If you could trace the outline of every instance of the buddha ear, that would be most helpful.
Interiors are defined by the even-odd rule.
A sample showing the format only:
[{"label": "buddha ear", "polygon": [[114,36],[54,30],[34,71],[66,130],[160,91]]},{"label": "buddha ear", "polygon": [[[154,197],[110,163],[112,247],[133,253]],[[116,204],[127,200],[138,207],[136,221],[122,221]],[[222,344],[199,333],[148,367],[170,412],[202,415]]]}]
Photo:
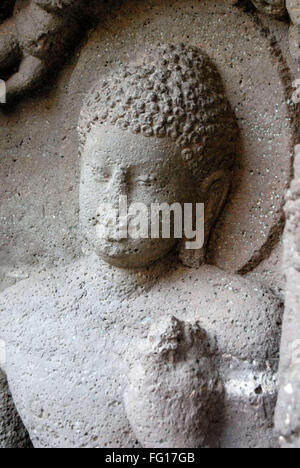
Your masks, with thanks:
[{"label": "buddha ear", "polygon": [[201,198],[204,202],[205,216],[205,223],[204,236],[205,240],[204,245],[201,249],[195,250],[185,250],[185,240],[179,246],[179,258],[184,265],[193,268],[197,268],[205,262],[206,249],[211,229],[217,220],[221,212],[227,198],[231,184],[231,172],[224,170],[219,170],[208,176],[202,183],[200,188],[201,192]]},{"label": "buddha ear", "polygon": [[212,227],[217,220],[221,212],[227,198],[231,184],[231,175],[229,171],[225,170],[219,170],[211,174],[202,182],[201,189],[202,194],[205,201],[205,213],[206,239]]}]

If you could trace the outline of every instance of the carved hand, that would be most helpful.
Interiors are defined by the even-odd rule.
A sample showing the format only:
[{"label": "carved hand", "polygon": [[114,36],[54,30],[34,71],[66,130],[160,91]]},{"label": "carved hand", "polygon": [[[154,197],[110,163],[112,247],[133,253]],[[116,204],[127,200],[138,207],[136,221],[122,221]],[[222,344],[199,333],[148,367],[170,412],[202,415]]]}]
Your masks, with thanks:
[{"label": "carved hand", "polygon": [[173,317],[166,317],[159,323],[152,326],[148,337],[148,341],[142,350],[140,358],[136,360],[129,377],[129,383],[125,391],[124,398],[126,413],[136,436],[143,447],[156,448],[191,448],[200,447],[204,445],[212,413],[224,390],[211,359],[212,347],[209,339],[204,331],[198,325],[180,321]]},{"label": "carved hand", "polygon": [[68,49],[72,47],[81,30],[80,21],[84,13],[80,8],[83,0],[33,0],[26,6],[19,0],[16,4],[13,16],[0,25],[0,79],[5,79],[7,91],[6,99],[9,101],[29,91],[37,89],[47,77],[49,73],[56,69],[61,63]]}]

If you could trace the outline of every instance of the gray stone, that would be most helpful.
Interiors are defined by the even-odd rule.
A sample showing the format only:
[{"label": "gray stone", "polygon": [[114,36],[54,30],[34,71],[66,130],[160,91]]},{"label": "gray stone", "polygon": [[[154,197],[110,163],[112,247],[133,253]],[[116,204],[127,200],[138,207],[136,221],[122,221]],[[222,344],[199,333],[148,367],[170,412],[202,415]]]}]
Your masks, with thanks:
[{"label": "gray stone", "polygon": [[298,24],[294,24],[296,25],[291,25],[289,34],[290,48],[291,53],[294,58],[299,59],[300,59],[300,25]]},{"label": "gray stone", "polygon": [[[97,229],[108,229],[103,223],[109,221],[110,212],[101,218],[101,204],[110,202],[116,207],[121,196],[128,196],[128,204],[135,197],[150,210],[151,203],[172,205],[187,200],[193,203],[206,203],[206,240],[226,200],[230,186],[231,170],[234,164],[237,150],[238,126],[225,94],[221,78],[208,57],[196,48],[180,46],[160,46],[150,57],[142,59],[138,66],[128,67],[104,81],[96,84],[85,100],[79,123],[80,152],[82,156],[82,174],[80,190],[80,217],[82,230],[87,241],[102,258],[118,267],[144,267],[169,252],[179,242],[174,238],[151,238],[135,241],[120,242],[108,233],[98,239],[95,235]],[[144,165],[144,174],[136,174],[132,168]],[[198,265],[203,262],[203,252],[196,252],[199,258]],[[172,173],[172,182],[168,180]],[[93,195],[98,192],[98,199]]]},{"label": "gray stone", "polygon": [[[65,59],[67,53],[76,43],[84,30],[84,20],[89,9],[85,7],[83,0],[62,0],[58,2],[54,0],[16,0],[13,16],[5,21],[0,27],[1,42],[0,47],[0,72],[2,79],[8,74],[6,81],[6,100],[10,101],[29,91],[35,90],[47,80],[50,72],[54,72]],[[10,70],[14,68],[18,65],[18,71],[11,75]]]},{"label": "gray stone", "polygon": [[[147,337],[151,323],[159,322],[163,316],[174,316],[179,320],[193,324],[198,321],[213,342],[217,339],[217,348],[214,359],[225,389],[226,399],[214,408],[214,424],[207,433],[207,445],[214,447],[276,447],[272,423],[276,394],[276,374],[281,324],[281,304],[270,291],[259,284],[235,275],[229,275],[213,267],[202,266],[198,271],[182,267],[170,258],[160,262],[145,271],[135,272],[110,267],[94,256],[83,259],[68,267],[56,269],[30,280],[24,281],[4,292],[0,300],[1,319],[8,348],[6,370],[17,407],[28,429],[35,447],[134,447],[137,437],[127,418],[123,399],[131,367],[136,363],[137,351]],[[165,402],[161,401],[152,417],[158,414]],[[31,296],[31,302],[28,308],[28,290]],[[201,431],[197,438],[201,443]]]},{"label": "gray stone", "polygon": [[300,146],[296,146],[295,152],[294,179],[287,197],[287,201],[285,210],[287,218],[284,236],[284,246],[285,250],[284,261],[284,269],[286,276],[286,295],[283,332],[281,351],[280,378],[280,389],[276,413],[276,427],[280,435],[280,442],[283,447],[296,448],[300,448],[300,316],[299,311],[300,295],[300,291],[299,287],[300,283]]},{"label": "gray stone", "polygon": [[11,396],[7,386],[7,382],[3,373],[0,371],[0,449],[9,448],[31,448],[32,445],[27,432],[23,425],[22,421],[18,415]]},{"label": "gray stone", "polygon": [[273,16],[276,17],[282,17],[286,12],[285,0],[252,0],[252,2],[258,10]]},{"label": "gray stone", "polygon": [[[220,76],[208,57],[198,49],[182,46],[159,46],[148,58],[101,83],[96,83],[84,104],[79,124],[80,151],[82,159],[80,191],[80,221],[86,244],[93,254],[73,264],[35,276],[8,289],[0,296],[0,310],[4,341],[7,345],[7,359],[4,367],[17,406],[36,447],[133,447],[138,439],[141,445],[171,446],[247,446],[276,447],[272,431],[282,307],[281,301],[269,290],[258,283],[204,264],[206,247],[194,251],[194,261],[200,268],[192,270],[179,263],[176,247],[181,251],[187,248],[185,241],[180,245],[173,234],[170,239],[135,239],[118,237],[111,229],[111,219],[104,210],[103,203],[110,203],[116,209],[120,195],[126,195],[130,203],[139,202],[150,208],[151,203],[206,203],[205,232],[206,241],[222,209],[228,193],[238,134],[235,118],[226,98]],[[182,436],[178,437],[178,408],[182,409]],[[150,329],[150,351],[144,345]],[[147,398],[153,388],[158,390],[151,400]],[[168,419],[160,418],[170,410],[174,411]],[[141,409],[141,418],[134,417],[137,408]]]},{"label": "gray stone", "polygon": [[[243,150],[234,175],[234,189],[210,238],[209,262],[227,271],[239,271],[246,267],[255,268],[259,260],[266,258],[263,273],[269,285],[273,274],[280,275],[279,260],[268,262],[270,249],[279,236],[278,228],[284,191],[288,184],[290,171],[290,148],[294,137],[289,119],[289,108],[285,104],[287,90],[281,81],[280,62],[272,57],[276,52],[275,47],[269,52],[268,41],[254,25],[251,16],[229,6],[227,1],[217,3],[192,1],[185,5],[181,0],[164,7],[156,0],[154,10],[145,1],[140,9],[133,9],[131,3],[126,2],[116,16],[113,9],[105,15],[106,26],[100,24],[81,50],[75,61],[68,64],[58,77],[57,86],[49,89],[48,93],[25,101],[13,112],[0,112],[1,154],[0,176],[2,184],[0,211],[3,244],[1,249],[0,276],[8,285],[46,267],[70,261],[81,252],[77,242],[78,207],[78,167],[76,126],[83,96],[99,75],[106,76],[107,72],[118,67],[118,63],[132,60],[157,40],[156,31],[163,31],[165,40],[169,42],[185,40],[192,45],[202,44],[221,71],[231,105],[235,109],[243,137]],[[276,36],[285,38],[286,30],[284,22],[274,22]],[[191,5],[195,12],[192,17],[194,34],[188,40]],[[151,21],[147,29],[141,26],[147,17]],[[223,46],[227,40],[232,44],[232,50]],[[210,39],[216,33],[219,38],[212,44]],[[134,50],[132,50],[132,36],[136,38]],[[284,122],[284,138],[282,138],[282,122]],[[274,108],[279,109],[274,120]],[[181,13],[180,18],[175,15],[178,9]],[[272,235],[271,247],[267,240]],[[162,8],[161,15],[155,14]]]},{"label": "gray stone", "polygon": [[223,384],[220,377],[213,364],[216,350],[215,343],[210,341],[206,334],[197,323],[193,325],[187,322],[182,322],[170,316],[161,319],[161,321],[152,325],[145,346],[139,350],[140,354],[132,368],[129,377],[129,383],[124,393],[125,410],[134,432],[143,447],[172,448],[187,447],[191,448],[203,446],[207,438],[207,433],[215,413],[215,409],[224,396]]},{"label": "gray stone", "polygon": [[300,5],[299,0],[286,0],[286,6],[291,19],[294,24],[299,25],[300,23]]},{"label": "gray stone", "polygon": [[[243,186],[233,199],[232,206],[235,216],[227,217],[227,225],[236,226],[224,239],[224,228],[219,229],[220,241],[217,248],[214,238],[211,243],[211,252],[219,257],[213,261],[227,269],[230,264],[234,271],[241,270],[248,258],[254,257],[260,249],[260,231],[267,247],[269,247],[267,215],[272,219],[271,232],[281,203],[282,188],[289,176],[290,123],[286,104],[287,93],[279,78],[280,60],[273,60],[279,49],[277,43],[269,56],[268,42],[253,25],[250,15],[241,15],[239,11],[228,9],[227,4],[236,2],[173,2],[171,6],[155,1],[136,9],[136,3],[129,1],[117,15],[108,15],[103,26],[89,38],[87,46],[83,49],[75,71],[72,64],[61,73],[58,89],[52,90],[49,99],[39,98],[23,103],[18,112],[1,115],[1,216],[3,235],[1,250],[1,272],[4,276],[3,288],[29,276],[31,269],[44,270],[50,264],[62,264],[77,255],[77,243],[72,239],[76,234],[76,178],[75,120],[79,110],[79,102],[92,81],[99,75],[105,75],[105,62],[111,68],[130,57],[135,60],[137,51],[131,47],[133,35],[137,46],[156,42],[158,32],[166,40],[185,40],[192,44],[200,44],[211,54],[221,70],[231,102],[237,113],[246,145],[252,144],[243,155],[247,162],[244,171],[238,172],[237,179],[243,180]],[[225,396],[219,395],[218,422],[212,419],[205,443],[209,445],[258,447],[276,445],[272,433],[272,420],[275,398],[276,359],[270,363],[266,359],[263,370],[254,363],[228,357],[229,372],[221,359],[217,348],[209,364],[227,389]],[[80,278],[91,268],[98,280],[90,279],[89,291],[98,288],[103,276],[110,283],[103,295],[118,297],[119,289],[125,291],[119,301],[134,289],[129,279],[114,267],[108,270],[100,261],[99,269],[90,267],[97,258],[90,258],[78,264],[67,274],[64,269],[54,272],[48,271],[46,278],[59,276],[59,292],[68,281],[72,282],[77,273]],[[36,407],[32,398],[32,407],[21,400],[20,405],[32,420],[30,427],[36,438],[35,446],[55,445],[48,433],[52,432],[53,438],[60,435],[63,417],[56,423],[54,414],[47,419],[44,402],[47,397],[46,392],[40,396],[41,405],[35,414]],[[128,378],[122,388],[136,390],[135,381],[144,382],[142,378],[135,379],[134,362],[142,363],[150,322],[143,329],[140,346],[129,352]],[[281,250],[279,244],[270,257],[257,255],[265,260],[256,271],[258,277],[264,276],[270,284],[270,273],[280,274],[278,266]],[[90,427],[95,440],[72,437],[82,416],[67,430],[67,438],[58,442],[63,446],[65,442],[71,446],[97,444],[98,430]],[[151,264],[150,299],[153,285],[158,288],[157,280],[168,278],[167,260],[162,260],[156,270]],[[125,406],[124,431],[129,418],[130,441],[123,439],[122,444],[135,444],[134,435],[138,432],[140,423]],[[32,350],[28,343],[23,361],[24,367],[30,362],[32,375],[40,375],[40,361],[45,358],[37,353],[39,362],[32,364]],[[263,22],[274,25],[282,46],[286,37],[286,24],[264,17]],[[199,252],[190,259],[185,250],[180,248],[180,255],[186,263],[199,266],[205,252]],[[219,333],[209,322],[199,324],[211,343]],[[249,193],[258,195],[249,201],[249,212],[238,204],[249,188]],[[175,302],[165,308],[158,300],[154,306],[167,312],[166,321],[174,316]],[[181,323],[193,327],[200,317],[188,318],[175,313]],[[60,362],[59,350],[53,358],[53,349],[48,353],[46,348],[46,368],[55,359]],[[247,286],[241,285],[241,290],[261,289],[261,284],[247,280]],[[158,337],[164,329],[157,312],[151,323],[158,324]],[[4,305],[20,300],[10,290]],[[216,270],[209,275],[202,266],[213,285],[220,272]],[[217,282],[214,290],[231,288],[231,284]],[[12,392],[23,396],[24,392],[19,381]],[[276,343],[275,331],[266,326],[260,334],[270,333]],[[275,308],[280,316],[280,300],[275,304],[271,301],[266,307]],[[201,427],[194,432],[195,439],[202,445]],[[21,331],[13,333],[18,337],[25,327],[29,343],[30,331],[21,321]],[[117,128],[108,128],[107,135],[115,133],[116,139],[121,138]],[[40,285],[35,296],[44,297],[39,276],[35,281]],[[49,341],[58,339],[53,322]],[[90,302],[87,307],[94,311],[95,305],[104,302],[96,298],[95,303]],[[204,286],[198,294],[207,293],[202,272],[199,276]],[[226,341],[235,339],[228,335],[219,349],[226,349]],[[47,336],[43,331],[42,319],[35,329]],[[11,383],[17,382],[17,369],[12,369],[13,377]],[[81,321],[78,326],[83,333],[89,333]],[[147,282],[144,276],[139,284],[142,291]],[[148,443],[139,432],[138,438],[144,446]],[[173,289],[163,289],[167,296],[173,296]],[[47,434],[47,440],[39,440],[39,432]],[[73,299],[71,290],[65,293],[71,303]],[[174,268],[178,276],[185,277],[182,270]],[[246,333],[242,328],[237,330],[237,337]],[[82,394],[87,395],[89,390],[87,382]],[[47,379],[56,374],[47,369]],[[75,293],[79,305],[82,300],[80,294]],[[212,292],[208,299],[212,304],[215,298]],[[123,314],[135,308],[133,302]],[[111,430],[111,444],[117,442]],[[170,279],[177,288],[176,275]],[[192,27],[194,36],[186,40]],[[237,239],[245,234],[245,244]],[[63,321],[62,312],[58,321],[60,328]],[[123,406],[123,397],[120,393],[118,402]],[[190,362],[182,358],[183,368]],[[53,408],[59,399],[52,397]],[[53,302],[49,309],[61,306]],[[246,231],[242,222],[248,218]],[[251,345],[244,355],[251,355]],[[117,401],[108,402],[113,409]],[[29,289],[33,286],[30,281],[25,283]],[[142,394],[135,404],[143,402]],[[243,310],[244,302],[240,301],[239,308]],[[80,382],[85,377],[80,375],[76,381]],[[40,308],[38,298],[34,309]],[[73,287],[81,291],[82,284]],[[120,309],[116,299],[114,309]],[[168,381],[172,389],[173,381],[171,377]],[[162,406],[156,405],[157,415]],[[156,148],[163,150],[164,142]],[[214,33],[218,39],[211,42]],[[41,315],[47,319],[47,310]],[[71,403],[66,397],[65,406]],[[183,299],[178,292],[178,302]],[[96,319],[91,325],[97,327]],[[234,247],[229,243],[234,238]],[[77,407],[80,399],[78,390]],[[137,348],[143,350],[137,355]],[[103,323],[108,319],[104,314]],[[132,320],[132,328],[137,326]],[[28,377],[29,383],[35,379]],[[168,390],[166,385],[161,392]],[[195,9],[191,15],[191,6]],[[273,111],[276,105],[276,117]],[[58,350],[64,349],[64,343]],[[222,274],[229,281],[227,274]]]}]

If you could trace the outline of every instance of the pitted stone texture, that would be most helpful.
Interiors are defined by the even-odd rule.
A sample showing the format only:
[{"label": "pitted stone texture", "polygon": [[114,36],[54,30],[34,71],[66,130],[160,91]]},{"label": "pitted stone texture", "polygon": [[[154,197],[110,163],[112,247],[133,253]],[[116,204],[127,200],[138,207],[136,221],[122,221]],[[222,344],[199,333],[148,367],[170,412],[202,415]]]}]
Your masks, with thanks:
[{"label": "pitted stone texture", "polygon": [[32,446],[26,430],[24,427],[22,422],[16,411],[12,398],[7,386],[7,382],[4,375],[0,370],[0,449],[9,448],[31,448]]},{"label": "pitted stone texture", "polygon": [[152,325],[148,337],[138,355],[129,376],[129,383],[125,390],[124,398],[126,412],[134,432],[143,447],[150,448],[193,448],[203,446],[207,437],[207,432],[211,424],[211,418],[215,417],[215,408],[223,396],[223,386],[218,373],[214,366],[215,343],[210,341],[205,332],[200,327],[198,323],[192,324],[178,320],[173,316],[169,316]]},{"label": "pitted stone texture", "polygon": [[[6,368],[15,402],[36,447],[136,447],[136,439],[126,416],[123,401],[123,394],[128,382],[128,374],[135,363],[137,347],[146,339],[151,325],[165,316],[171,315],[182,321],[193,323],[198,322],[212,340],[217,336],[217,350],[215,354],[227,397],[221,412],[216,408],[215,418],[220,425],[210,441],[209,446],[275,446],[272,430],[272,402],[276,393],[274,374],[277,366],[281,317],[281,305],[271,292],[260,285],[234,275],[227,274],[213,267],[202,267],[196,271],[170,264],[158,264],[150,270],[138,273],[116,269],[100,263],[96,257],[83,259],[68,267],[60,268],[20,283],[2,293],[0,301],[0,314],[7,346],[7,363]],[[269,405],[270,409],[265,413],[262,408]],[[231,428],[226,431],[227,423]],[[31,298],[28,302],[28,290]]]},{"label": "pitted stone texture", "polygon": [[300,25],[300,4],[299,0],[286,0],[286,6],[291,19],[294,24]]},{"label": "pitted stone texture", "polygon": [[[121,8],[105,14],[105,20],[90,37],[74,61],[68,64],[59,77],[56,87],[48,86],[47,94],[23,102],[14,113],[0,113],[1,150],[0,183],[0,214],[3,240],[0,256],[0,277],[6,287],[27,276],[33,271],[40,271],[50,266],[72,261],[80,252],[77,237],[78,213],[78,167],[76,127],[83,97],[96,80],[119,68],[119,64],[133,60],[159,40],[166,42],[181,42],[202,48],[213,60],[222,74],[228,98],[237,116],[243,137],[243,149],[235,177],[235,188],[211,239],[210,262],[226,270],[236,271],[248,264],[267,241],[279,219],[283,193],[288,183],[290,171],[290,149],[293,138],[286,91],[279,72],[280,64],[275,56],[276,50],[269,50],[269,43],[252,21],[252,17],[231,6],[227,0],[210,1],[174,0],[172,4],[155,0],[151,2],[127,0]],[[279,267],[266,261],[266,281],[270,283],[273,274]],[[275,22],[275,36],[285,37],[286,25],[282,22]],[[132,49],[132,37],[136,38],[136,49]],[[273,21],[265,16],[264,21]],[[195,34],[190,34],[191,26]]]},{"label": "pitted stone texture", "polygon": [[289,35],[291,36],[289,37],[290,43],[290,50],[293,57],[297,59],[300,59],[300,24],[294,24],[296,25],[291,25]]},{"label": "pitted stone texture", "polygon": [[[261,189],[250,180],[262,177],[261,187],[268,185],[267,180],[275,180],[272,166],[270,179],[266,175],[269,170],[269,151],[280,170],[279,181],[285,181],[287,164],[279,165],[285,155],[288,162],[289,128],[288,116],[280,112],[278,128],[274,119],[274,103],[285,102],[277,72],[268,61],[266,44],[253,28],[251,21],[245,17],[241,20],[239,14],[230,22],[231,13],[226,8],[226,1],[219,2],[220,14],[216,14],[212,7],[215,2],[173,2],[169,8],[166,3],[157,2],[153,9],[146,1],[142,6],[150,9],[145,13],[138,9],[133,1],[131,19],[124,21],[122,15],[118,15],[113,27],[105,25],[99,32],[98,40],[92,37],[76,73],[70,80],[70,69],[64,74],[57,93],[50,99],[26,104],[16,116],[4,119],[3,146],[5,153],[4,167],[7,174],[13,173],[7,191],[3,185],[4,194],[2,198],[5,210],[1,218],[9,225],[4,254],[10,280],[14,281],[16,276],[23,273],[12,271],[15,260],[14,254],[19,248],[19,257],[35,263],[37,269],[42,268],[38,262],[44,257],[53,263],[70,254],[64,244],[60,252],[61,232],[69,241],[70,231],[65,234],[66,218],[74,207],[74,201],[70,194],[73,189],[73,172],[76,165],[76,146],[73,142],[77,116],[81,105],[81,99],[94,75],[102,74],[106,63],[113,67],[131,53],[132,36],[136,36],[138,44],[157,41],[157,35],[164,34],[164,40],[173,40],[180,35],[180,42],[189,37],[191,25],[195,33],[190,42],[207,46],[217,62],[222,63],[232,102],[236,106],[241,122],[245,123],[245,118],[259,108],[255,96],[261,98],[262,89],[269,89],[263,100],[263,108],[257,112],[262,117],[247,123],[244,128],[247,142],[251,141],[258,150],[258,154],[266,158],[266,164],[258,167],[263,158],[253,158],[254,163],[246,166],[245,177],[239,177],[246,182],[240,194],[250,187],[252,193],[260,193]],[[237,446],[243,438],[236,428],[237,420],[244,430],[249,408],[247,404],[241,419],[240,402],[237,397],[237,410],[234,427]],[[250,63],[242,68],[239,54],[225,46],[234,43],[238,35],[239,49],[247,52],[243,57],[243,61],[251,57]],[[262,230],[266,225],[266,210],[254,213],[254,222],[259,214]],[[265,135],[266,141],[271,139],[273,144],[266,156],[264,145],[259,146],[259,142]],[[281,187],[266,187],[274,199],[281,194]],[[257,441],[248,440],[249,445],[263,443],[265,435],[260,439],[260,431],[257,431]],[[226,267],[230,264],[233,252],[229,247],[224,263]],[[259,403],[261,413],[264,408],[264,400],[252,390]],[[253,68],[258,70],[261,63],[267,67],[260,74],[253,74]],[[15,224],[22,225],[20,237],[16,237]],[[189,7],[197,8],[205,4],[200,14],[196,9],[192,16]],[[18,207],[15,219],[11,220],[12,207]],[[245,215],[245,210],[239,209],[238,223]],[[253,90],[252,103],[246,97],[249,90]],[[238,245],[236,259],[245,251]],[[287,130],[282,139],[282,124],[284,120]],[[212,31],[218,36],[218,41],[211,41]],[[73,227],[75,223],[75,215],[67,225]],[[36,226],[39,221],[36,237],[31,227]],[[253,247],[254,239],[250,239],[248,249]],[[256,175],[247,179],[248,170]],[[237,231],[243,233],[243,226],[238,225]],[[19,198],[12,199],[14,193],[20,193]],[[254,431],[248,427],[247,433],[253,435]],[[104,44],[99,55],[99,42]],[[162,7],[163,11],[157,16],[157,9]],[[57,221],[58,217],[64,221],[60,226]],[[34,189],[34,196],[26,197]],[[28,136],[33,133],[31,145]],[[271,106],[264,114],[267,103]],[[236,35],[232,36],[234,28],[236,24]],[[62,178],[71,175],[67,182]],[[28,213],[31,209],[31,216],[28,222]],[[24,231],[28,237],[24,243]],[[253,204],[256,210],[258,199]],[[15,236],[10,236],[10,227]],[[252,154],[253,148],[246,153]],[[262,133],[256,133],[261,127]],[[39,193],[39,186],[44,189]],[[276,134],[280,140],[275,141]],[[205,7],[208,12],[205,18]],[[50,221],[56,216],[56,221]],[[253,222],[253,228],[258,224]],[[256,231],[254,237],[259,237]]]},{"label": "pitted stone texture", "polygon": [[[227,99],[220,74],[208,56],[196,47],[169,44],[155,46],[146,54],[138,65],[123,67],[118,74],[112,74],[104,81],[96,82],[85,100],[79,123],[80,151],[82,158],[82,173],[80,189],[80,221],[86,238],[97,254],[110,263],[119,267],[144,267],[166,254],[177,244],[180,236],[170,233],[162,239],[156,236],[120,240],[118,235],[112,228],[113,210],[117,210],[122,196],[130,203],[142,203],[149,213],[153,213],[151,204],[161,207],[167,203],[169,207],[176,205],[183,208],[184,203],[205,203],[205,248],[211,230],[225,203],[231,183],[231,172],[236,160],[238,133],[238,124]],[[204,257],[201,241],[198,237],[199,264],[203,263]],[[145,225],[149,234],[151,224],[147,214]],[[103,204],[112,204],[103,216]],[[158,230],[165,231],[165,226],[158,220]],[[197,219],[197,234],[199,234],[199,223]],[[194,254],[196,264],[197,250]]]},{"label": "pitted stone texture", "polygon": [[[89,38],[76,63],[71,63],[60,76],[57,87],[48,87],[49,95],[26,101],[13,113],[0,115],[1,159],[0,215],[4,241],[1,250],[0,275],[8,286],[20,278],[26,278],[32,270],[40,271],[47,266],[71,260],[79,251],[77,236],[78,167],[76,126],[82,103],[82,98],[97,79],[119,69],[119,63],[128,63],[128,58],[134,62],[139,55],[158,41],[157,30],[165,42],[182,42],[203,48],[214,61],[221,72],[229,100],[237,116],[243,137],[243,150],[235,176],[235,188],[211,239],[210,262],[226,270],[237,271],[250,263],[267,241],[281,215],[282,195],[288,183],[290,171],[290,149],[293,138],[286,93],[279,74],[280,63],[274,59],[276,49],[269,51],[269,43],[250,17],[224,0],[218,2],[189,0],[185,2],[176,0],[171,4],[155,0],[150,4],[144,0],[137,6],[135,1],[128,0],[121,9],[105,15],[106,26],[100,26]],[[286,24],[276,21],[275,35],[285,37]],[[269,281],[275,266],[267,264],[265,280]],[[132,37],[136,38],[134,51],[132,47]],[[195,35],[190,35],[190,21]]]},{"label": "pitted stone texture", "polygon": [[96,83],[87,97],[81,115],[79,128],[80,144],[84,145],[89,132],[96,123],[116,125],[120,128],[146,137],[171,138],[181,150],[183,158],[197,168],[193,171],[197,173],[199,162],[205,158],[210,172],[212,163],[218,165],[220,159],[235,158],[238,129],[236,120],[228,102],[220,74],[209,57],[198,48],[183,44],[177,45],[164,44],[155,47],[135,66],[127,66],[105,80]]},{"label": "pitted stone texture", "polygon": [[252,2],[258,10],[276,17],[282,17],[286,12],[285,0],[252,0]]},{"label": "pitted stone texture", "polygon": [[289,14],[293,24],[291,25],[290,30],[290,50],[293,57],[299,60],[300,58],[300,4],[299,0],[287,0],[286,3]]},{"label": "pitted stone texture", "polygon": [[[52,0],[16,0],[13,16],[0,25],[0,77],[6,81],[6,100],[9,101],[18,97],[29,91],[33,91],[46,81],[50,72],[53,73],[65,61],[67,52],[74,46],[86,28],[83,20],[87,18],[89,8],[85,8],[84,0],[64,0],[60,1]],[[11,70],[15,70],[17,66],[17,71],[11,74]]]},{"label": "pitted stone texture", "polygon": [[276,414],[276,427],[281,436],[280,440],[282,447],[300,448],[300,312],[299,306],[300,304],[300,146],[297,146],[295,152],[295,176],[288,193],[286,207],[285,209],[287,218],[284,236],[284,269],[286,276],[286,296],[283,333],[281,349],[280,378],[280,389]]}]

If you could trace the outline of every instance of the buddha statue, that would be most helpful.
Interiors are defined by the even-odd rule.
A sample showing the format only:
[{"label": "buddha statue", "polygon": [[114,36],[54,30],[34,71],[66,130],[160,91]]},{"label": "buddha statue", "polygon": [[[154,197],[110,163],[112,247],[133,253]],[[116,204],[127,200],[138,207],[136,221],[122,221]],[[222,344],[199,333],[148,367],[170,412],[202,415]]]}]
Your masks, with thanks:
[{"label": "buddha statue", "polygon": [[[85,255],[75,263],[41,273],[6,290],[0,295],[1,339],[5,340],[7,358],[4,367],[15,402],[35,447],[225,447],[275,447],[276,443],[272,430],[273,413],[276,400],[276,380],[282,309],[281,301],[262,284],[205,264],[205,251],[211,230],[219,216],[229,193],[238,137],[238,128],[218,71],[209,58],[197,48],[181,45],[158,45],[140,60],[95,85],[86,98],[79,120],[79,142],[81,162],[80,202],[80,221]],[[182,206],[193,205],[193,226],[197,225],[197,204],[204,204],[203,242],[194,248],[190,238],[180,238],[174,234],[174,214],[169,237],[161,235],[164,217],[159,218],[158,236],[151,236],[151,219],[147,236],[128,236],[131,214],[121,215],[120,199],[130,205],[137,203],[148,211],[152,205]]]}]

